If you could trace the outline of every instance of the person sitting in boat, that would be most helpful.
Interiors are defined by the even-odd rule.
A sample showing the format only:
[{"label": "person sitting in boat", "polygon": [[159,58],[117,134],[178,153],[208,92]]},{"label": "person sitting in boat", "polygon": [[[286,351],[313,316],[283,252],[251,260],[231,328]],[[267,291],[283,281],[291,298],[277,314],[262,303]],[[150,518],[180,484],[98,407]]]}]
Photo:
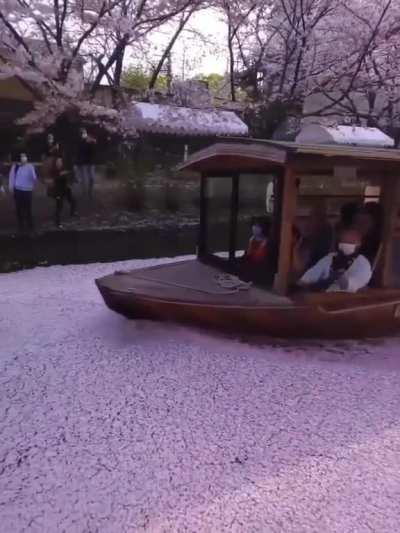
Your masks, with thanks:
[{"label": "person sitting in boat", "polygon": [[297,280],[304,273],[307,268],[306,266],[309,259],[308,253],[304,254],[304,237],[302,233],[297,225],[293,225],[292,230],[292,241],[291,264],[291,275],[294,280]]},{"label": "person sitting in boat", "polygon": [[360,251],[372,264],[376,259],[381,242],[382,224],[382,208],[380,204],[376,202],[366,202],[356,215],[354,221],[354,227],[356,227],[362,236],[362,243]]},{"label": "person sitting in boat", "polygon": [[360,254],[360,249],[362,242],[361,234],[355,229],[347,229],[342,231],[337,246],[337,251],[333,253],[329,253],[308,270],[300,279],[298,283],[300,287],[315,291],[325,291],[329,292],[338,291],[350,292],[354,293],[368,285],[371,279],[372,274],[372,270],[370,262],[364,255]]},{"label": "person sitting in boat", "polygon": [[333,229],[328,220],[327,215],[326,205],[322,202],[312,207],[310,214],[304,228],[304,233],[297,244],[297,252],[301,259],[304,265],[302,273],[328,254],[333,250]]},{"label": "person sitting in boat", "polygon": [[356,217],[360,211],[361,208],[359,203],[355,201],[351,201],[346,203],[341,206],[340,211],[340,218],[335,228],[335,237],[341,235],[342,230],[353,228],[355,224],[354,223]]},{"label": "person sitting in boat", "polygon": [[267,217],[254,217],[252,220],[251,230],[252,234],[250,238],[246,252],[241,259],[240,270],[240,276],[247,281],[264,281],[266,276],[266,269],[269,252],[269,238],[271,223],[270,219]]}]

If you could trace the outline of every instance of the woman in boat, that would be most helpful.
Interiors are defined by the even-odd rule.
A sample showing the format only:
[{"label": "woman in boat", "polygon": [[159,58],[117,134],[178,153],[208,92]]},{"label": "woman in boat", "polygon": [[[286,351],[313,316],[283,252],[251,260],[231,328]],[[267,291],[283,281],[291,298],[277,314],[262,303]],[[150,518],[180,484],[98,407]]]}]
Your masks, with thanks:
[{"label": "woman in boat", "polygon": [[342,230],[336,252],[328,254],[307,271],[301,278],[298,283],[299,286],[313,291],[323,291],[332,292],[336,291],[355,292],[367,286],[371,279],[372,273],[371,265],[368,259],[360,253],[362,242],[361,235],[357,229]]},{"label": "woman in boat", "polygon": [[240,262],[239,276],[247,281],[253,281],[263,283],[267,281],[268,273],[269,245],[269,240],[271,225],[271,220],[267,217],[253,217],[251,225],[251,235],[247,249]]}]

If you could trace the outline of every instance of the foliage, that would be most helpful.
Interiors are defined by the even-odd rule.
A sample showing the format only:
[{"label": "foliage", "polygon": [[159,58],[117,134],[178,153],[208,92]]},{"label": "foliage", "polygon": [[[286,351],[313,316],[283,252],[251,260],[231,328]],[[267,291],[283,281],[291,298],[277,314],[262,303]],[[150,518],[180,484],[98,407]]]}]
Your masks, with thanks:
[{"label": "foliage", "polygon": [[[223,15],[227,28],[226,48],[229,56],[229,86],[232,100],[237,100],[240,91],[245,91],[253,107],[260,106],[258,116],[276,123],[277,109],[300,110],[306,102],[305,115],[322,117],[326,120],[339,121],[341,116],[350,116],[354,122],[394,129],[400,120],[400,2],[396,0],[247,0],[66,0],[46,2],[39,0],[0,0],[0,77],[18,76],[33,87],[37,96],[35,109],[20,122],[33,130],[42,130],[50,126],[62,115],[74,116],[89,123],[99,124],[110,132],[123,136],[135,133],[133,124],[125,124],[123,86],[143,90],[146,84],[153,88],[162,87],[167,83],[162,73],[176,43],[181,37],[189,20],[196,11],[211,6]],[[200,106],[207,104],[204,94],[190,86],[175,83],[177,103],[193,103],[199,97]],[[113,110],[96,103],[96,93],[103,82],[111,85],[114,102]],[[150,50],[153,56],[150,81],[145,70],[124,68],[128,57],[137,66]],[[223,78],[216,74],[199,77],[208,82],[212,92],[218,90]],[[169,36],[157,52],[154,38],[162,30]]]},{"label": "foliage", "polygon": [[265,104],[260,104],[252,106],[248,106],[245,111],[244,116],[245,121],[250,125],[250,135],[257,138],[273,138],[281,126],[285,124],[285,133],[281,135],[280,140],[294,140],[295,136],[298,132],[295,124],[291,129],[294,131],[286,131],[291,125],[291,116],[298,114],[296,110],[292,110],[292,114],[287,104],[277,101]]},{"label": "foliage", "polygon": [[[130,89],[140,92],[145,92],[149,88],[149,84],[151,79],[151,74],[147,73],[143,70],[137,67],[130,67],[126,70],[125,70],[122,76],[122,87]],[[166,75],[159,75],[156,80],[155,89],[157,90],[166,89],[168,84]]]},{"label": "foliage", "polygon": [[244,88],[253,101],[263,106],[275,106],[277,101],[290,109],[302,107],[303,103],[311,97],[313,105],[308,114],[338,121],[340,116],[352,116],[354,120],[372,125],[387,126],[400,119],[399,65],[400,55],[400,3],[393,0],[354,0],[350,3],[339,0],[280,0],[235,1],[221,0],[220,5],[225,14],[229,30],[227,46],[231,57],[232,98],[238,86]]},{"label": "foliage", "polygon": [[197,77],[198,80],[201,81],[206,82],[207,85],[210,91],[213,95],[217,95],[220,91],[223,86],[225,81],[225,77],[223,75],[216,73],[211,73],[207,75],[204,74]]},{"label": "foliage", "polygon": [[[181,14],[189,8],[192,12],[202,1],[184,0],[74,0],[58,0],[50,3],[39,0],[0,0],[0,53],[3,60],[0,64],[0,77],[18,76],[34,88],[37,98],[34,110],[21,121],[33,131],[45,130],[64,114],[75,114],[87,121],[102,124],[109,132],[122,134],[134,133],[132,126],[125,123],[125,113],[120,113],[118,109],[124,102],[120,90],[122,73],[127,48],[139,55],[153,34],[166,24],[178,17],[181,26]],[[115,109],[109,109],[96,103],[94,97],[103,79],[114,88]],[[89,89],[85,91],[85,82]]]}]

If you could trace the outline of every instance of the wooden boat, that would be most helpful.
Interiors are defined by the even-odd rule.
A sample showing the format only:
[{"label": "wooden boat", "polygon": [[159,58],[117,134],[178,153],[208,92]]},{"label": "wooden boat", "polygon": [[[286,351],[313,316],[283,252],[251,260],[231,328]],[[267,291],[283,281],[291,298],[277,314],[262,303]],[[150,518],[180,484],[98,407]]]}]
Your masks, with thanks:
[{"label": "wooden boat", "polygon": [[[393,246],[398,234],[397,223],[399,199],[400,151],[384,149],[364,149],[352,147],[316,146],[249,140],[234,140],[214,145],[193,155],[180,168],[201,172],[200,228],[197,259],[131,271],[115,273],[95,281],[109,308],[130,318],[173,321],[233,332],[241,332],[282,337],[307,337],[350,338],[379,336],[398,333],[400,325],[400,289],[395,287],[396,269],[392,268]],[[381,184],[381,200],[384,208],[384,220],[381,249],[375,277],[377,287],[365,289],[355,294],[343,293],[290,293],[290,286],[292,225],[295,217],[298,189],[297,176],[316,172],[331,176],[338,164],[342,169],[350,165],[356,168],[358,177],[379,173],[383,178]],[[277,255],[274,280],[270,287],[249,286],[236,280],[224,280],[220,273],[234,271],[236,260],[237,218],[240,174],[273,172],[275,176],[275,208]],[[208,184],[215,176],[224,176],[232,182],[228,259],[222,259],[209,251],[207,229],[209,210]]]}]

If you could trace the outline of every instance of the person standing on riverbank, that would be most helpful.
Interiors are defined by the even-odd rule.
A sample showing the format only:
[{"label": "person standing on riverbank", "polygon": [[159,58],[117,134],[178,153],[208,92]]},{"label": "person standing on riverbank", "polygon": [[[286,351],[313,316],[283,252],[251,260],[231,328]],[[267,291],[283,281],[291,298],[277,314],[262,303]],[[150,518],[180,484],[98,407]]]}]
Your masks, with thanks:
[{"label": "person standing on riverbank", "polygon": [[36,171],[33,165],[28,162],[28,158],[26,153],[20,153],[20,163],[16,163],[12,165],[9,176],[9,190],[14,196],[19,233],[22,233],[26,230],[33,233],[34,225],[32,211],[32,199],[33,191],[37,181]]},{"label": "person standing on riverbank", "polygon": [[91,200],[93,196],[93,192],[95,176],[95,148],[96,140],[92,137],[89,136],[86,129],[82,129],[78,146],[77,158],[75,167],[78,181],[80,182],[84,196]]},{"label": "person standing on riverbank", "polygon": [[76,204],[70,185],[70,173],[64,169],[63,160],[60,156],[55,161],[52,173],[53,182],[51,186],[48,190],[48,194],[55,199],[56,204],[55,219],[56,228],[61,228],[61,214],[63,209],[64,199],[68,201],[70,208],[70,216],[76,216]]},{"label": "person standing on riverbank", "polygon": [[42,155],[42,159],[43,163],[42,168],[42,174],[45,179],[48,180],[51,178],[51,172],[54,167],[57,158],[62,156],[61,151],[60,145],[55,139],[53,134],[49,133],[47,137],[44,151]]}]

